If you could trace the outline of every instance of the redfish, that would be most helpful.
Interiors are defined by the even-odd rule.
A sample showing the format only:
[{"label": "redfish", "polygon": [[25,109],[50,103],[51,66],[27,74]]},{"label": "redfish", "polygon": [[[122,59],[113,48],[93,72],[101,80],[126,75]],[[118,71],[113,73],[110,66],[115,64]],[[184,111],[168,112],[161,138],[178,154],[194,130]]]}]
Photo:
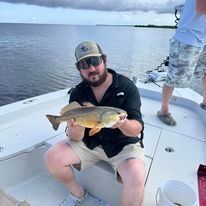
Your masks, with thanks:
[{"label": "redfish", "polygon": [[119,121],[124,115],[127,116],[127,112],[121,109],[113,107],[103,106],[95,106],[92,104],[88,102],[84,103],[82,107],[78,102],[72,102],[63,108],[60,113],[62,115],[58,116],[50,115],[46,115],[55,130],[57,130],[59,126],[62,122],[67,122],[71,119],[75,120],[74,124],[79,125],[86,128],[92,128],[89,132],[89,136],[91,136],[98,132],[103,128],[109,128]]}]

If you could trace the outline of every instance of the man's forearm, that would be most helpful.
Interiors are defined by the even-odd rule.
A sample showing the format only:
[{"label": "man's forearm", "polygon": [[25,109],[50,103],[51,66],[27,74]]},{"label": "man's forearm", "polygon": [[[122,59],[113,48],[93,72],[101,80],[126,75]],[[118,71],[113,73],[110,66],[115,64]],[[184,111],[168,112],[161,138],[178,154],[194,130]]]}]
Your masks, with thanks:
[{"label": "man's forearm", "polygon": [[119,128],[122,132],[124,134],[127,136],[138,136],[140,133],[142,129],[142,125],[136,120],[131,120],[127,119],[124,121],[124,125],[123,123]]}]

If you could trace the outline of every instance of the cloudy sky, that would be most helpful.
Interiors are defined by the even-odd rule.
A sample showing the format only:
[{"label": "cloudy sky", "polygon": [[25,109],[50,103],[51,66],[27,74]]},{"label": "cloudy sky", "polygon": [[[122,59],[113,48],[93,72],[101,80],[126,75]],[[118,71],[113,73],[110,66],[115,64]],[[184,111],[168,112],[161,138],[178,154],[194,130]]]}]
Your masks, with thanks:
[{"label": "cloudy sky", "polygon": [[171,25],[175,24],[174,8],[176,5],[184,3],[184,0],[4,0],[0,0],[0,23],[34,23],[69,24],[121,24],[125,25],[144,24]]}]

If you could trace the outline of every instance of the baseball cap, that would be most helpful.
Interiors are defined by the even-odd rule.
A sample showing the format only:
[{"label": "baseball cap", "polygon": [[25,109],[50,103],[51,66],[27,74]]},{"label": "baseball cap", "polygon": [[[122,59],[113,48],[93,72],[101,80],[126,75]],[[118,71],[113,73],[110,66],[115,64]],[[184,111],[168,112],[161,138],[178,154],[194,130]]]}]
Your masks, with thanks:
[{"label": "baseball cap", "polygon": [[85,41],[81,43],[76,47],[75,51],[75,55],[77,62],[78,62],[83,59],[88,57],[101,56],[103,55],[103,53],[100,47],[96,42],[90,41]]}]

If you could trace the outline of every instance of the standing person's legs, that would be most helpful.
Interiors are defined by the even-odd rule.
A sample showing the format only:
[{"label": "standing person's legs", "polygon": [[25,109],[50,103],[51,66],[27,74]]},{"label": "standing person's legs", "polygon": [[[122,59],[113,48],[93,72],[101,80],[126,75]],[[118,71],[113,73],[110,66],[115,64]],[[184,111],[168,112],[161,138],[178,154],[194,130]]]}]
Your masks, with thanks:
[{"label": "standing person's legs", "polygon": [[203,94],[203,100],[201,104],[201,107],[206,110],[206,73],[205,73],[202,78],[202,82]]},{"label": "standing person's legs", "polygon": [[176,122],[169,112],[169,102],[171,98],[173,93],[174,87],[182,87],[189,86],[187,85],[192,76],[193,76],[196,65],[202,50],[202,48],[196,47],[179,42],[178,40],[172,39],[170,43],[169,65],[167,74],[167,78],[162,90],[162,103],[160,111],[158,111],[157,115],[160,120],[164,123],[168,125],[172,126],[176,125]]},{"label": "standing person's legs", "polygon": [[202,85],[203,93],[203,100],[201,104],[199,105],[204,109],[206,109],[206,46],[204,46],[203,50],[198,60],[194,75],[195,75],[196,78],[198,78],[202,77],[201,81]]},{"label": "standing person's legs", "polygon": [[173,93],[174,87],[172,86],[168,86],[165,84],[164,83],[162,90],[162,102],[160,111],[158,111],[157,116],[162,122],[170,126],[174,126],[176,125],[176,121],[174,119],[171,115],[169,111],[169,103]]},{"label": "standing person's legs", "polygon": [[161,114],[165,114],[169,113],[169,102],[173,93],[174,87],[170,86],[168,86],[165,84],[164,83],[162,90],[162,103],[160,111]]}]

